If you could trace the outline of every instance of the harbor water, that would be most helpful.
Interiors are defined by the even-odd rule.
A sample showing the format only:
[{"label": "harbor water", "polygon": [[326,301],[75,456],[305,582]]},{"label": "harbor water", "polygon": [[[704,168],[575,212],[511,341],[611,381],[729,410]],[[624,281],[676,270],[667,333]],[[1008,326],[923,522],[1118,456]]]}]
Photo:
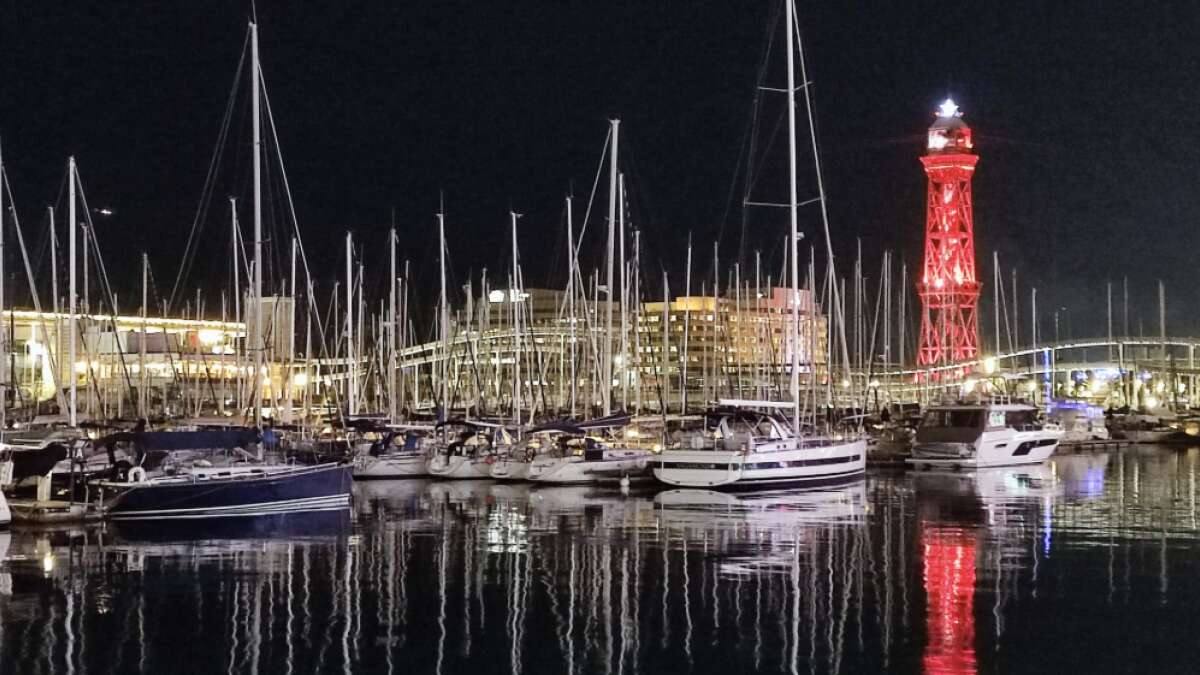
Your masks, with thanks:
[{"label": "harbor water", "polygon": [[1137,447],[1122,450],[1058,455],[1045,465],[964,473],[872,471],[865,480],[836,488],[738,493],[640,488],[544,487],[483,481],[387,481],[356,484],[353,512],[283,516],[204,528],[180,522],[164,527],[105,525],[53,530],[15,529],[0,536],[0,672],[24,675],[74,673],[840,673],[895,672],[969,673],[1108,672],[1194,672],[1200,649],[1192,631],[1200,600],[1200,507],[1197,502],[1200,449]]}]

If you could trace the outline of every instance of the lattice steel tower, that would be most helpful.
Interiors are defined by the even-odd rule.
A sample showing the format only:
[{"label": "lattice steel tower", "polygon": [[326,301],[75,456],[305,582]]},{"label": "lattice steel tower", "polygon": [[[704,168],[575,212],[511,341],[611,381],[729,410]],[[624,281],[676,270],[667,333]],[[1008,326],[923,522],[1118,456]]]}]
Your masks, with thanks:
[{"label": "lattice steel tower", "polygon": [[929,128],[926,154],[921,159],[928,178],[926,235],[923,269],[916,287],[922,303],[922,316],[918,364],[925,366],[940,365],[978,358],[978,343],[977,305],[981,286],[976,277],[973,232],[971,181],[976,162],[971,130],[961,119],[961,114],[952,100],[948,99],[939,107],[934,124]]}]

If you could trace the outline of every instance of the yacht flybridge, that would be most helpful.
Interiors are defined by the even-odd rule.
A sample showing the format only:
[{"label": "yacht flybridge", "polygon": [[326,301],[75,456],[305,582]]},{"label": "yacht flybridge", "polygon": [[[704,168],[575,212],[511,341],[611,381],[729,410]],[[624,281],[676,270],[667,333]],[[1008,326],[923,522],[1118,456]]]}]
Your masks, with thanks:
[{"label": "yacht flybridge", "polygon": [[1012,402],[1004,397],[984,402],[963,402],[933,406],[928,409],[917,431],[912,457],[907,461],[915,465],[970,468],[1044,463],[1053,454],[1065,433],[1058,425],[1042,422],[1038,408],[1025,403]]}]

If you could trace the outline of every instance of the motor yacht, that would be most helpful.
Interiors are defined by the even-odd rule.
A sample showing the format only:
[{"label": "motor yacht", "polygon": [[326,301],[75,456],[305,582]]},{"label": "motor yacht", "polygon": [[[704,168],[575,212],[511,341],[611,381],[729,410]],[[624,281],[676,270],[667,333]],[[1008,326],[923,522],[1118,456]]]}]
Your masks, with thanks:
[{"label": "motor yacht", "polygon": [[917,431],[912,457],[907,462],[920,466],[937,466],[957,468],[971,468],[1042,463],[1053,454],[1064,435],[1062,428],[1055,424],[1042,422],[1039,409],[1029,404],[998,398],[985,402],[963,402],[932,406],[927,410]]}]

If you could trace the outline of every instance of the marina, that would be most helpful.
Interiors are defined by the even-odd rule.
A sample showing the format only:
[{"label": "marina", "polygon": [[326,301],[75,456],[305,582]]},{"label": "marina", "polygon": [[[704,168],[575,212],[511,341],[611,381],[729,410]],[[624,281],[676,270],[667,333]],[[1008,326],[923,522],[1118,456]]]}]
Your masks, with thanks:
[{"label": "marina", "polygon": [[[932,8],[929,33],[884,10],[885,32],[847,30],[844,8],[771,0],[740,9],[541,8],[502,30],[490,7],[291,8],[178,9],[115,19],[86,58],[42,54],[46,91],[0,65],[21,93],[0,101],[0,675],[8,673],[805,673],[1188,672],[1197,658],[1189,636],[1200,547],[1200,333],[1189,257],[1196,204],[1161,173],[1192,161],[1183,142],[1096,142],[1129,125],[1091,117],[1098,96],[1063,81],[1046,97],[1046,59],[1003,87],[988,80],[1011,52],[996,25],[978,36],[956,9]],[[41,53],[7,25],[59,38],[59,12],[21,7],[0,29],[0,49]],[[8,103],[69,89],[78,124]],[[115,86],[102,70],[148,54],[158,61]],[[932,65],[895,62],[906,34]],[[1042,43],[1068,61],[1083,55],[1049,32]],[[168,148],[177,173],[166,189],[160,158]],[[1162,199],[1132,195],[1137,181],[1154,182]],[[1136,236],[1116,230],[1136,212]]]},{"label": "marina", "polygon": [[[568,486],[530,486],[489,481],[373,481],[356,484],[353,512],[319,514],[300,523],[278,515],[267,529],[216,524],[183,537],[138,523],[3,533],[1,644],[4,673],[191,670],[195,672],[524,672],[642,672],[671,668],[699,672],[1042,672],[1093,658],[1096,672],[1185,672],[1197,655],[1187,632],[1197,590],[1193,580],[1200,538],[1195,490],[1200,450],[1150,447],[1056,457],[1044,465],[961,472],[870,472],[865,479],[835,489],[722,493],[700,490],[631,491]],[[1141,647],[1127,651],[1131,629]]]}]

